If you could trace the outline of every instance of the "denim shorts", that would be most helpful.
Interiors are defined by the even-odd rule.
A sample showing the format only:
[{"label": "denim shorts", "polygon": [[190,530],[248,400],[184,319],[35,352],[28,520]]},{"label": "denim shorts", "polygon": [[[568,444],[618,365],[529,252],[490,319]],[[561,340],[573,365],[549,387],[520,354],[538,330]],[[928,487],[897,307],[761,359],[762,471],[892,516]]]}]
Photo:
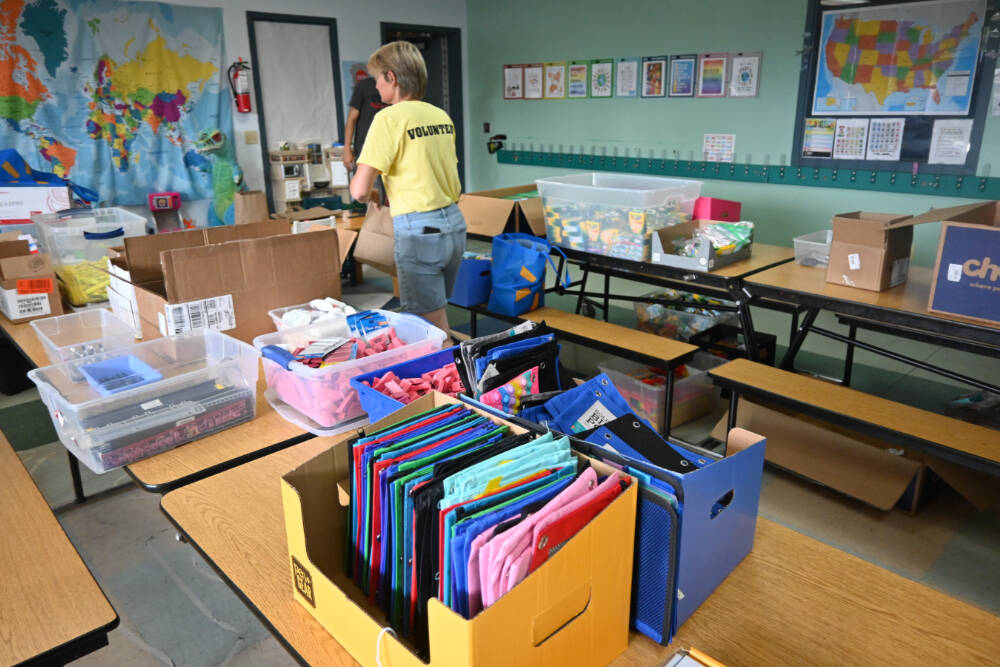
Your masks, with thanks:
[{"label": "denim shorts", "polygon": [[466,244],[466,222],[456,203],[434,211],[410,213],[394,217],[394,252],[402,311],[422,315],[445,307],[454,287]]}]

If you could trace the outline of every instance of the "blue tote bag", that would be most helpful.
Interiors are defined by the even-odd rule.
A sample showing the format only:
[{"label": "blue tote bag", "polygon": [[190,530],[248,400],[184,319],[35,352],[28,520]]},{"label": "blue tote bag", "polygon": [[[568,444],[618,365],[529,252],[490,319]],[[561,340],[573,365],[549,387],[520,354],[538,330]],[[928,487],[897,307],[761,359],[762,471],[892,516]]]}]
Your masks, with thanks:
[{"label": "blue tote bag", "polygon": [[494,237],[492,245],[492,287],[487,308],[492,312],[509,316],[517,316],[544,305],[544,285],[546,262],[556,267],[550,255],[551,246],[546,239],[522,233],[506,233]]}]

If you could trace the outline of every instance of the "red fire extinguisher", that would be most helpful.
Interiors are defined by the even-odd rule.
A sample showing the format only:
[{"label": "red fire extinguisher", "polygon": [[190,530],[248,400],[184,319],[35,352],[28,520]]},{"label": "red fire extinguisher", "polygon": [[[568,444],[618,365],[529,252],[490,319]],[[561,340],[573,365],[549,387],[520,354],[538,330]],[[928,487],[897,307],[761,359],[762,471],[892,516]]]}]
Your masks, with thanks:
[{"label": "red fire extinguisher", "polygon": [[239,57],[238,61],[233,63],[228,69],[228,78],[238,113],[247,113],[251,112],[251,106],[249,90],[249,74],[251,67]]}]

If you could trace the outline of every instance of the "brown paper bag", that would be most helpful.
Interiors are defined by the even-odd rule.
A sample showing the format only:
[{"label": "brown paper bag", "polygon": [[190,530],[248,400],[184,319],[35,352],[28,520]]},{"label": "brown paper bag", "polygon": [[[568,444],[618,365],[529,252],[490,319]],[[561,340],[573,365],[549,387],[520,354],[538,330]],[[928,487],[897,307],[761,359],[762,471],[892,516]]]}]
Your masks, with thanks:
[{"label": "brown paper bag", "polygon": [[263,191],[246,191],[235,193],[234,203],[235,207],[235,224],[242,224],[266,221],[269,217],[266,195]]}]

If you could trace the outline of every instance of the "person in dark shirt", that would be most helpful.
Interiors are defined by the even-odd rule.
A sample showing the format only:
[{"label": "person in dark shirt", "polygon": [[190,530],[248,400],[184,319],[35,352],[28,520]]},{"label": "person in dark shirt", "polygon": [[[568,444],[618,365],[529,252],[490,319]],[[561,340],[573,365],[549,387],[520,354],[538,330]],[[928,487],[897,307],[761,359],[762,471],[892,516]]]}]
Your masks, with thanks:
[{"label": "person in dark shirt", "polygon": [[349,113],[345,128],[345,135],[343,157],[343,162],[347,170],[353,172],[356,168],[356,157],[360,153],[375,113],[388,105],[383,103],[375,84],[375,79],[370,76],[356,83],[351,97]]}]

